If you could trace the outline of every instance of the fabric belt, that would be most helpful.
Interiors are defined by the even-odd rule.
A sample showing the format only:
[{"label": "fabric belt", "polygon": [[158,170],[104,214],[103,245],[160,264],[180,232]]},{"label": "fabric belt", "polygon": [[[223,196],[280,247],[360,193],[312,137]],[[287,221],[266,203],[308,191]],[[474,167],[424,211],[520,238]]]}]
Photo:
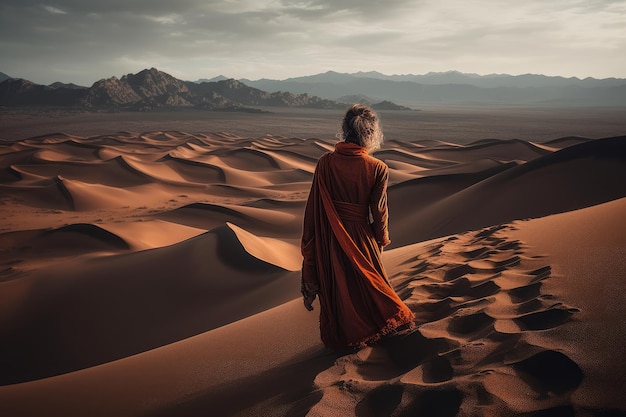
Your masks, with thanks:
[{"label": "fabric belt", "polygon": [[333,203],[336,209],[338,216],[344,221],[369,222],[369,206],[344,202],[333,200]]}]

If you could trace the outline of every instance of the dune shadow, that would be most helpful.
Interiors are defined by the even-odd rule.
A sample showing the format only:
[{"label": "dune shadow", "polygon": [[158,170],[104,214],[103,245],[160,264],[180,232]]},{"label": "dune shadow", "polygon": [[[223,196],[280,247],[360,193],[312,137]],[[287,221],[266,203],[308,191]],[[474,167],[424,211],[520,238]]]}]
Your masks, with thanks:
[{"label": "dune shadow", "polygon": [[563,353],[552,350],[545,350],[513,365],[513,368],[524,382],[525,382],[537,392],[543,395],[547,395],[551,393],[559,395],[575,390],[581,383],[583,379],[583,373],[580,367],[573,361]]},{"label": "dune shadow", "polygon": [[418,329],[407,333],[388,336],[380,341],[376,346],[382,348],[386,353],[394,364],[399,368],[399,372],[403,373],[415,368],[421,364],[438,356],[439,353],[448,351],[454,347],[454,342],[444,338],[428,339]]},{"label": "dune shadow", "polygon": [[320,352],[308,358],[271,369],[267,371],[210,389],[182,402],[150,414],[143,417],[194,417],[204,415],[224,416],[233,415],[257,415],[250,411],[257,405],[265,402],[269,399],[273,399],[274,406],[282,410],[280,415],[287,417],[298,417],[305,416],[312,407],[321,400],[323,392],[315,389],[313,382],[316,376],[322,371],[330,367],[340,355],[336,354],[325,354]]},{"label": "dune shadow", "polygon": [[457,415],[464,397],[464,394],[456,388],[433,388],[419,394],[398,416],[401,417],[425,416],[434,417],[453,417]]}]

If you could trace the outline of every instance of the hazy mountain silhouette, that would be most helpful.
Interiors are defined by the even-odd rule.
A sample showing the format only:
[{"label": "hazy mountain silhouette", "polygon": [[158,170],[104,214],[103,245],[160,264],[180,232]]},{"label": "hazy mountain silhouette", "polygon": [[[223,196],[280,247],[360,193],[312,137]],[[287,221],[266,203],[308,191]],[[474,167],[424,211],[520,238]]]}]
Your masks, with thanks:
[{"label": "hazy mountain silhouette", "polygon": [[86,89],[87,87],[82,86],[74,84],[75,83],[66,83],[57,82],[50,84],[49,87],[54,88],[59,88],[78,89]]},{"label": "hazy mountain silhouette", "polygon": [[76,104],[84,94],[86,89],[50,86],[39,85],[23,79],[13,79],[9,78],[0,83],[0,105],[5,106],[29,106],[33,105],[40,106],[71,106]]},{"label": "hazy mountain silhouette", "polygon": [[219,75],[210,79],[203,78],[196,81],[194,82],[198,84],[206,82],[211,82],[224,81],[229,79],[230,78],[223,76],[225,75]]},{"label": "hazy mountain silhouette", "polygon": [[362,95],[391,101],[414,107],[427,104],[488,105],[602,106],[626,106],[626,79],[609,78],[605,79],[588,78],[584,79],[557,77],[529,74],[516,76],[496,74],[488,75],[466,74],[455,71],[417,75],[386,75],[376,72],[360,72],[351,74],[329,71],[321,74],[278,80],[263,79],[257,80],[240,80],[248,85],[268,91],[289,91],[300,94],[306,93],[333,100],[346,96]]},{"label": "hazy mountain silhouette", "polygon": [[370,72],[360,72],[348,74],[357,77],[397,81],[410,81],[425,84],[435,85],[446,84],[465,84],[488,88],[499,87],[567,87],[571,86],[588,87],[612,87],[626,84],[626,79],[611,78],[603,79],[588,78],[582,79],[575,77],[548,76],[537,74],[510,75],[506,74],[495,74],[481,75],[470,73],[462,73],[457,71],[437,72],[431,72],[421,75],[405,74],[407,75],[387,75],[374,71]]}]

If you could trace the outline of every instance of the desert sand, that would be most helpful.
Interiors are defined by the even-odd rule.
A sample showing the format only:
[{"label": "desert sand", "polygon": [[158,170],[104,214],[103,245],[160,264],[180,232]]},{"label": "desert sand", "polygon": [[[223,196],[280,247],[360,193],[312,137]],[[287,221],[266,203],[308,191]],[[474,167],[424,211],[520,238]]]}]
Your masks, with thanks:
[{"label": "desert sand", "polygon": [[[22,129],[35,135],[16,137],[19,126],[14,124],[0,143],[0,416],[626,416],[626,344],[626,307],[623,301],[626,271],[626,135],[582,137],[577,125],[568,130],[561,124],[533,137],[529,126],[523,134],[494,139],[479,128],[462,140],[410,134],[410,125],[391,124],[384,147],[374,154],[390,166],[389,204],[391,245],[383,254],[385,268],[398,294],[416,314],[416,330],[392,336],[355,352],[329,352],[320,342],[316,311],[306,311],[300,298],[300,238],[303,210],[316,160],[336,143],[329,126],[292,118],[272,133],[268,123],[255,129],[254,121],[228,129],[116,130],[110,122],[82,129],[55,125],[47,131],[44,121]],[[289,134],[294,123],[303,130]]]}]

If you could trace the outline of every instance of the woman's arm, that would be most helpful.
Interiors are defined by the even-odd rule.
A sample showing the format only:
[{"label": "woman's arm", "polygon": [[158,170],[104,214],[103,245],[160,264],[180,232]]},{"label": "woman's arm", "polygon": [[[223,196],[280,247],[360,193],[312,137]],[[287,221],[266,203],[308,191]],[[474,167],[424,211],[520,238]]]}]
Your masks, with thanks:
[{"label": "woman's arm", "polygon": [[301,251],[303,258],[301,273],[301,291],[306,309],[312,312],[313,308],[312,304],[319,292],[319,282],[317,274],[315,247],[315,205],[317,201],[317,167],[316,169],[305,208],[301,246]]},{"label": "woman's arm", "polygon": [[370,197],[370,209],[373,217],[372,228],[376,239],[380,247],[382,248],[390,244],[391,242],[389,238],[388,225],[387,185],[388,186],[389,171],[387,166],[381,162],[377,168],[376,180]]},{"label": "woman's arm", "polygon": [[301,242],[301,253],[303,257],[302,272],[302,282],[312,284],[317,287],[318,281],[316,264],[315,241],[315,217],[316,205],[319,200],[317,182],[318,178],[317,167],[316,169],[313,178],[304,213],[303,226]]}]

